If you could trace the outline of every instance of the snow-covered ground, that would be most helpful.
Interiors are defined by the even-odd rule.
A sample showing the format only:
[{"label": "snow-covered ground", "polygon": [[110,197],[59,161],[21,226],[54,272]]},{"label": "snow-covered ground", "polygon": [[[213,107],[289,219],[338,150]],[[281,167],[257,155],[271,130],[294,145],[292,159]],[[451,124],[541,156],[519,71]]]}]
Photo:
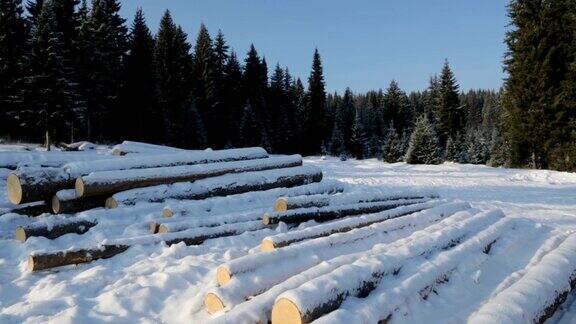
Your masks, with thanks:
[{"label": "snow-covered ground", "polygon": [[[84,213],[98,218],[98,224],[84,235],[69,234],[53,240],[35,236],[23,244],[12,239],[16,226],[32,222],[27,217],[12,215],[0,216],[0,323],[70,322],[79,323],[101,322],[128,323],[138,322],[201,323],[212,318],[203,309],[204,294],[215,287],[215,270],[219,265],[257,250],[262,239],[278,233],[270,229],[248,232],[238,236],[210,240],[199,246],[186,246],[182,243],[170,246],[162,244],[134,247],[114,258],[32,274],[26,270],[26,258],[31,251],[55,250],[93,245],[104,240],[144,234],[148,232],[148,221],[161,218],[161,209],[167,204],[146,204],[124,209],[88,211]],[[469,202],[478,209],[500,208],[507,216],[519,219],[516,226],[491,253],[491,257],[480,261],[463,259],[463,264],[448,282],[436,288],[437,294],[430,294],[424,302],[415,293],[396,311],[400,316],[392,316],[392,323],[461,323],[498,292],[506,288],[524,274],[524,269],[539,261],[542,255],[559,245],[559,238],[576,229],[576,174],[537,170],[499,169],[473,165],[445,164],[437,166],[415,166],[402,163],[388,164],[375,160],[356,161],[314,157],[305,159],[305,164],[320,166],[327,178],[354,184],[357,189],[372,186],[392,191],[434,190],[444,199]],[[189,207],[197,212],[197,217],[267,207],[247,194],[245,202],[233,206],[225,202],[227,198],[213,198]],[[571,296],[551,322],[569,323],[576,322],[576,296]],[[0,208],[7,206],[4,184],[0,184]],[[344,308],[353,310],[357,306],[353,298],[344,304]],[[49,222],[62,216],[42,216],[39,220]],[[400,276],[389,284],[405,279]]]}]

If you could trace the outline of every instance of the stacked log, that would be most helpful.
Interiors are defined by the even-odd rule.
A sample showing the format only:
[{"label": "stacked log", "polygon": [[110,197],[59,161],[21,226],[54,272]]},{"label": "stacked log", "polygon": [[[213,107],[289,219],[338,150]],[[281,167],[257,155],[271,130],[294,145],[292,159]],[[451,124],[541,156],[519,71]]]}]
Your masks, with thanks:
[{"label": "stacked log", "polygon": [[263,218],[263,223],[267,225],[278,224],[280,221],[288,224],[296,224],[312,220],[319,222],[323,222],[337,219],[349,216],[354,216],[375,213],[395,208],[400,206],[423,202],[423,199],[401,199],[389,201],[368,203],[362,203],[346,205],[340,205],[317,208],[316,207],[299,209],[285,212],[276,212],[265,214]]},{"label": "stacked log", "polygon": [[86,233],[89,229],[97,225],[97,221],[94,219],[81,219],[79,220],[65,220],[61,222],[57,222],[54,224],[49,224],[39,223],[18,227],[15,234],[15,239],[21,242],[25,242],[29,237],[44,237],[50,239],[54,239],[69,233],[82,234]]},{"label": "stacked log", "polygon": [[322,173],[319,168],[312,166],[301,166],[298,167],[224,175],[219,177],[209,178],[190,183],[180,183],[156,186],[134,189],[118,193],[109,198],[106,202],[106,208],[115,208],[122,205],[125,206],[134,205],[138,202],[161,202],[170,199],[182,200],[185,199],[193,200],[204,199],[211,197],[223,196],[239,194],[254,191],[260,191],[283,187],[294,187],[322,181]]},{"label": "stacked log", "polygon": [[[396,275],[402,268],[406,260],[405,254],[390,252],[382,254],[370,254],[349,265],[341,266],[338,270],[311,280],[308,284],[314,286],[314,291],[303,286],[284,292],[277,299],[272,310],[272,323],[309,323],[339,308],[342,303],[349,297],[365,297],[378,286],[385,277]],[[441,253],[430,262],[425,262],[421,269],[416,269],[415,275],[423,278],[432,277],[434,280],[406,280],[414,284],[419,290],[403,289],[405,295],[409,290],[411,295],[418,293],[437,282],[442,282],[440,278],[447,278],[454,268],[457,267],[462,258],[477,252],[482,253],[496,241],[506,229],[510,229],[513,223],[505,218],[462,243],[455,246],[449,245],[442,248],[451,250]],[[391,309],[387,303],[384,308],[380,305],[378,311]],[[410,249],[410,256],[415,257],[419,256]],[[390,312],[378,320],[387,320]],[[365,314],[370,312],[357,311],[357,314]],[[399,298],[394,302],[400,302],[404,299]],[[426,272],[434,273],[434,275],[427,274]],[[325,324],[331,321],[324,320]],[[371,306],[377,306],[368,302]]]},{"label": "stacked log", "polygon": [[7,180],[8,199],[15,205],[40,201],[50,201],[55,193],[64,189],[73,187],[75,179],[65,172],[60,168],[25,167],[17,170],[9,175]]},{"label": "stacked log", "polygon": [[96,260],[110,258],[127,250],[130,246],[120,245],[103,245],[92,249],[85,249],[67,250],[49,253],[35,253],[30,255],[28,261],[28,269],[31,271],[38,271],[68,265],[86,263]]},{"label": "stacked log", "polygon": [[66,189],[58,191],[53,197],[52,200],[52,211],[56,214],[70,214],[79,212],[95,208],[104,207],[105,205],[106,197],[98,196],[83,198],[77,197],[75,189]]},{"label": "stacked log", "polygon": [[293,167],[302,165],[302,158],[298,155],[276,157],[244,161],[239,161],[225,162],[202,165],[190,165],[170,167],[127,170],[119,170],[94,172],[86,176],[79,177],[75,183],[76,194],[79,197],[111,195],[118,192],[131,189],[180,182],[194,181],[206,178],[220,176],[225,174],[267,170]]},{"label": "stacked log", "polygon": [[153,154],[157,154],[177,152],[185,152],[186,150],[176,148],[167,146],[139,142],[129,141],[123,141],[122,143],[114,146],[111,151],[111,155],[122,156],[134,153]]},{"label": "stacked log", "polygon": [[22,206],[18,206],[15,208],[4,209],[0,211],[0,215],[11,213],[33,217],[39,216],[46,213],[51,213],[52,209],[51,205],[43,202],[39,202],[41,203],[36,203],[29,205]]}]

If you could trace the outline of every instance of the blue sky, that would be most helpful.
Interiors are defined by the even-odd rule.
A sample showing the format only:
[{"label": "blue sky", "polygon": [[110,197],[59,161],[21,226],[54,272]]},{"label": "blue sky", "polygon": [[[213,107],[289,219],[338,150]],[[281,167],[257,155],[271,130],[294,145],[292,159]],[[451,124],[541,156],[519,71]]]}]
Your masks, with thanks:
[{"label": "blue sky", "polygon": [[168,1],[152,0],[122,0],[122,12],[130,23],[137,7],[142,7],[152,31],[156,32],[159,20],[165,9],[170,9],[176,23],[181,24],[189,36],[190,41],[194,42],[200,23],[204,22],[213,36],[221,28],[229,42],[243,60],[251,42],[255,45],[260,54],[265,56],[271,69],[278,61],[305,81],[309,73],[313,51],[317,46],[323,59],[327,90],[341,92],[347,85],[355,91],[385,88],[392,79],[397,80],[402,88],[408,91],[423,89],[427,86],[429,77],[440,70],[446,57],[449,61],[463,90],[481,88],[500,88],[503,79],[502,60],[506,49],[503,42],[508,20],[506,14],[506,0],[349,0],[172,0]]}]

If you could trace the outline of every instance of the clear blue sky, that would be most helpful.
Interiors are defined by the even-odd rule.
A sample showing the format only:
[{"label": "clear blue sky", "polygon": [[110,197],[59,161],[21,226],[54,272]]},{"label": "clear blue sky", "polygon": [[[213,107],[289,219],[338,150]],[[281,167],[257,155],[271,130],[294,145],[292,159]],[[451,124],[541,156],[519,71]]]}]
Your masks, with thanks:
[{"label": "clear blue sky", "polygon": [[213,36],[221,28],[229,42],[243,60],[251,42],[255,45],[260,54],[265,56],[271,69],[278,61],[305,81],[309,73],[313,51],[317,46],[323,59],[327,90],[340,92],[348,85],[355,91],[385,88],[393,78],[407,91],[423,89],[427,86],[429,77],[440,70],[445,57],[449,60],[462,89],[481,88],[500,88],[503,79],[502,60],[506,49],[503,41],[507,25],[506,0],[361,0],[352,1],[330,0],[122,0],[122,12],[130,23],[137,7],[142,7],[152,31],[156,32],[159,20],[166,8],[171,10],[175,22],[183,26],[191,42],[195,40],[200,23],[204,22]]}]

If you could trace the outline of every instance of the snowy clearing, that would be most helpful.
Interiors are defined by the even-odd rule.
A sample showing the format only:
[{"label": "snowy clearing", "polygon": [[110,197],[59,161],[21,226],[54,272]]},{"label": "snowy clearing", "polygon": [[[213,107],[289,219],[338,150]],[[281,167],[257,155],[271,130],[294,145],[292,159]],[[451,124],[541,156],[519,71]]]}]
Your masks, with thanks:
[{"label": "snowy clearing", "polygon": [[[85,234],[66,234],[53,240],[43,237],[30,237],[24,244],[13,239],[16,227],[39,223],[49,227],[68,222],[69,215],[45,215],[34,218],[8,213],[0,217],[0,323],[70,322],[225,323],[268,319],[278,297],[292,298],[306,309],[318,311],[313,318],[326,323],[371,322],[389,316],[390,323],[461,323],[473,318],[516,316],[514,305],[533,305],[526,313],[538,312],[535,305],[505,296],[529,293],[535,277],[551,272],[549,263],[562,268],[553,273],[572,274],[575,261],[567,260],[575,239],[570,234],[576,230],[576,174],[547,171],[504,169],[446,163],[438,166],[415,166],[402,163],[388,164],[375,160],[360,161],[313,157],[304,159],[304,164],[322,169],[325,179],[319,185],[245,193],[231,197],[217,197],[187,202],[144,203],[109,210],[100,208],[79,213],[75,219],[98,220]],[[310,221],[290,227],[282,223],[276,227],[260,226],[257,213],[271,212],[277,197],[308,193],[323,194],[328,187],[343,187],[345,193],[360,195],[364,192],[417,192],[438,193],[441,199],[433,203],[420,203],[432,208],[424,211],[416,205],[369,217],[357,216],[320,224]],[[133,244],[126,252],[107,259],[31,273],[27,268],[27,257],[33,252],[91,248],[103,242]],[[248,231],[239,235],[210,239],[199,245],[151,243],[162,239],[150,239],[149,221],[164,222],[175,229],[188,231],[162,234],[171,237],[180,233],[207,233],[239,224]],[[322,293],[335,278],[345,278],[347,298],[339,301],[339,309],[319,318],[319,305],[331,295]],[[268,252],[260,252],[260,245],[265,238],[282,237],[292,234],[330,232],[331,236],[316,237]],[[569,323],[576,318],[576,296],[572,292],[549,322]],[[211,315],[205,309],[205,297],[211,294],[223,296],[224,310]],[[223,264],[238,272],[227,285],[218,286],[216,271]],[[359,269],[381,269],[378,279],[352,275]],[[3,181],[0,185],[0,209],[11,208]],[[341,230],[340,224],[358,224],[367,219],[366,227]],[[510,303],[509,315],[501,315],[496,303]],[[162,217],[162,210],[169,205],[174,211],[172,218]],[[551,280],[540,284],[546,288],[567,283]],[[551,287],[540,296],[548,301],[555,296]],[[410,215],[394,218],[384,216],[410,210]],[[367,280],[378,284],[373,290],[361,285]],[[500,208],[505,215],[487,211]],[[237,222],[226,215],[237,214]],[[257,253],[271,253],[260,259]],[[212,221],[201,220],[214,215]],[[372,223],[378,216],[381,223]],[[354,291],[354,284],[363,287]]]}]

